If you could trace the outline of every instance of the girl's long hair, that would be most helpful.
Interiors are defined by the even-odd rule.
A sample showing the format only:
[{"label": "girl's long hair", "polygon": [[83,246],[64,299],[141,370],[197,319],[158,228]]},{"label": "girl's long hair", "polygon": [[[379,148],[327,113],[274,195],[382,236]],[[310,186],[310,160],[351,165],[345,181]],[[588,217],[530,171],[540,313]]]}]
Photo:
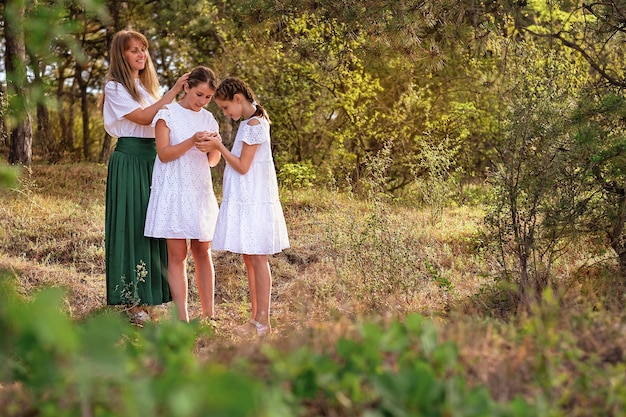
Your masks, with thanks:
[{"label": "girl's long hair", "polygon": [[139,80],[151,96],[157,101],[160,97],[159,84],[157,74],[148,51],[148,42],[146,37],[142,34],[138,32],[130,30],[121,30],[114,35],[111,44],[109,58],[110,64],[106,76],[107,81],[117,81],[123,85],[137,102],[143,102],[142,97],[135,83],[133,76],[133,71],[131,66],[124,56],[124,52],[128,50],[132,39],[139,40],[146,49],[145,69],[139,71]]},{"label": "girl's long hair", "polygon": [[256,107],[255,113],[252,115],[262,117],[272,123],[267,112],[262,106],[257,103],[253,92],[243,80],[235,77],[230,77],[223,80],[219,85],[214,95],[215,100],[216,99],[227,101],[232,101],[235,94],[241,94],[247,100]]}]

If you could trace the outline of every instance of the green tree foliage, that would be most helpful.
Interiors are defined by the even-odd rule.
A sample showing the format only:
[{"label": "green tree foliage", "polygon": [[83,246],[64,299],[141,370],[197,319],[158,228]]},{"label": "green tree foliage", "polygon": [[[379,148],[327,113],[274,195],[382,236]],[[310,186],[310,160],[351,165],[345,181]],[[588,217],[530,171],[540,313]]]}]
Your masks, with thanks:
[{"label": "green tree foliage", "polygon": [[[23,100],[23,104],[13,104],[9,107],[14,110],[22,106],[30,118],[35,111],[37,124],[32,146],[42,149],[43,156],[57,161],[65,151],[72,148],[73,144],[70,124],[74,121],[65,119],[65,110],[72,109],[74,102],[74,95],[65,93],[66,82],[73,79],[77,88],[75,91],[80,98],[83,129],[82,141],[85,152],[89,153],[90,137],[89,127],[90,111],[89,101],[94,102],[94,97],[87,93],[87,88],[93,88],[93,79],[99,79],[102,75],[89,64],[99,62],[103,41],[94,36],[100,26],[88,23],[108,18],[104,10],[98,2],[87,1],[81,2],[49,1],[22,1],[8,4],[2,9],[5,20],[18,24],[16,34],[24,38],[25,54],[20,61],[23,71],[16,71],[9,67],[7,76],[11,83],[23,91],[18,94],[9,89],[9,100]],[[10,127],[25,118],[25,114],[15,113],[9,120]],[[17,3],[24,7],[23,16],[15,15]],[[58,120],[50,120],[50,110],[56,110],[52,116],[58,115]],[[18,132],[17,136],[24,137],[24,133]],[[11,32],[7,31],[4,36],[11,36]]]},{"label": "green tree foliage", "polygon": [[572,127],[572,142],[569,149],[576,157],[572,165],[580,178],[580,183],[585,185],[587,198],[583,206],[573,207],[573,211],[581,217],[584,229],[606,240],[618,258],[622,275],[626,277],[626,185],[626,130],[623,122],[626,115],[626,102],[622,93],[611,89],[588,89],[581,98],[571,117]]},{"label": "green tree foliage", "polygon": [[623,55],[620,51],[626,35],[626,5],[623,1],[593,2],[563,0],[555,1],[537,1],[529,2],[518,11],[517,27],[535,37],[551,39],[564,46],[573,50],[593,68],[604,80],[617,87],[626,87]]},{"label": "green tree foliage", "polygon": [[497,146],[498,156],[491,181],[494,193],[488,220],[493,227],[506,280],[512,278],[519,286],[519,300],[527,306],[537,300],[549,283],[552,267],[560,249],[575,235],[579,218],[576,209],[588,196],[584,176],[572,163],[577,156],[570,152],[571,132],[569,118],[576,104],[578,83],[584,78],[584,69],[567,59],[556,49],[547,54],[524,41],[512,45],[509,52],[510,83],[505,84],[507,107],[501,122],[502,142]]},{"label": "green tree foliage", "polygon": [[15,186],[17,183],[17,179],[19,172],[15,167],[7,166],[1,163],[0,164],[0,189]]},{"label": "green tree foliage", "polygon": [[[415,162],[428,120],[456,110],[448,104],[476,101],[466,64],[469,57],[485,58],[475,54],[481,24],[490,18],[479,8],[430,1],[412,5],[401,2],[345,2],[340,5],[332,2],[291,2],[285,3],[236,1],[228,4],[182,0],[167,3],[109,0],[100,14],[94,2],[54,2],[54,8],[47,9],[34,1],[29,16],[54,21],[54,30],[34,32],[29,39],[40,51],[53,44],[52,55],[31,54],[31,66],[40,68],[41,85],[56,86],[56,108],[51,115],[52,129],[39,128],[41,133],[53,133],[37,144],[53,159],[81,144],[84,158],[93,159],[95,152],[94,145],[100,144],[101,121],[94,114],[96,97],[84,97],[85,90],[98,94],[101,88],[106,62],[107,43],[114,32],[124,27],[132,27],[145,33],[151,39],[151,51],[165,89],[183,72],[198,64],[210,65],[222,76],[237,75],[248,80],[269,110],[274,120],[274,145],[278,163],[307,163],[317,168],[318,181],[327,182],[330,178],[351,181],[357,188],[369,159],[386,146],[393,144],[394,159],[389,172],[389,190],[398,190],[413,182]],[[65,89],[68,79],[81,94],[81,123],[74,116],[78,100]],[[458,161],[466,172],[475,172],[476,157]],[[82,124],[82,140],[75,140],[72,125]],[[235,130],[229,121],[223,121],[225,131]],[[480,133],[472,130],[474,140],[483,142]],[[107,155],[107,141],[100,155]],[[450,88],[455,83],[463,88]],[[428,135],[437,139],[433,130]]]},{"label": "green tree foliage", "polygon": [[[514,81],[504,91],[507,112],[501,113],[503,142],[498,145],[499,154],[495,174],[495,198],[490,223],[496,227],[504,275],[519,284],[520,298],[526,305],[541,294],[552,278],[551,269],[561,249],[583,237],[603,242],[616,255],[623,274],[626,270],[624,243],[624,194],[622,164],[624,143],[622,94],[604,86],[623,78],[621,61],[611,45],[620,39],[622,31],[616,24],[620,19],[620,3],[582,5],[575,2],[531,2],[513,15],[517,29],[531,37],[520,36],[515,48],[506,50],[506,69]],[[506,258],[514,252],[514,267],[506,266]]]}]

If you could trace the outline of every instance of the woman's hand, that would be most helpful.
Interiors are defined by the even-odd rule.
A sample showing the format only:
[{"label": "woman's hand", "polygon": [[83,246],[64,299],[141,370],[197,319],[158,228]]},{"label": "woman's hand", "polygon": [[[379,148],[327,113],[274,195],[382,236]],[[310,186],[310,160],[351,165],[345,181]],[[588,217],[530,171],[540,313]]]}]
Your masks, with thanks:
[{"label": "woman's hand", "polygon": [[190,72],[183,74],[176,82],[173,88],[172,88],[176,93],[177,94],[181,91],[182,91],[184,86],[188,79]]}]

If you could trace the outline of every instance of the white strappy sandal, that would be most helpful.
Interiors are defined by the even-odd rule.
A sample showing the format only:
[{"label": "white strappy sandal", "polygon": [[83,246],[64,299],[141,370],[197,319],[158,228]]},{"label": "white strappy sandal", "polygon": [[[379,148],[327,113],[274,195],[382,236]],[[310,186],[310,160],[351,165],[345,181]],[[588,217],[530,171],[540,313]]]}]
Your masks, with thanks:
[{"label": "white strappy sandal", "polygon": [[265,336],[271,332],[271,325],[264,325],[255,320],[250,320],[250,321],[234,329],[234,333],[241,337],[251,337],[255,335],[258,336]]},{"label": "white strappy sandal", "polygon": [[264,325],[255,320],[251,320],[250,322],[256,327],[257,332],[257,336],[263,336],[270,333],[271,331],[271,326],[269,325]]}]

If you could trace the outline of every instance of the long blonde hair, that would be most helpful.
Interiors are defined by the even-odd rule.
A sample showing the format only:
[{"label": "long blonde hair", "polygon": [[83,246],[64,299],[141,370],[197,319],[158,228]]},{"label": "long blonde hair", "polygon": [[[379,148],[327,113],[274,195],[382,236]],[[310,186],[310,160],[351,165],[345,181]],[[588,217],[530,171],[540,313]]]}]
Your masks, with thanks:
[{"label": "long blonde hair", "polygon": [[139,71],[139,80],[151,96],[157,101],[160,97],[159,84],[157,74],[148,51],[148,42],[146,37],[142,34],[138,32],[130,30],[121,30],[114,35],[111,44],[109,57],[110,65],[106,75],[107,81],[116,81],[122,84],[136,101],[142,103],[143,99],[135,83],[132,68],[123,53],[128,50],[131,39],[139,40],[146,49],[145,69]]}]

